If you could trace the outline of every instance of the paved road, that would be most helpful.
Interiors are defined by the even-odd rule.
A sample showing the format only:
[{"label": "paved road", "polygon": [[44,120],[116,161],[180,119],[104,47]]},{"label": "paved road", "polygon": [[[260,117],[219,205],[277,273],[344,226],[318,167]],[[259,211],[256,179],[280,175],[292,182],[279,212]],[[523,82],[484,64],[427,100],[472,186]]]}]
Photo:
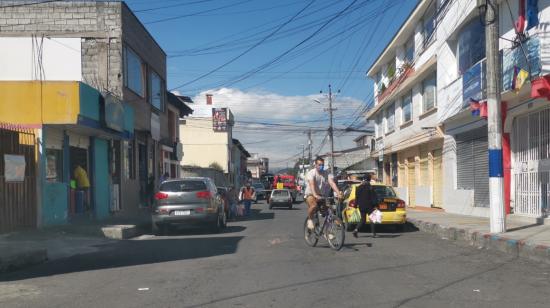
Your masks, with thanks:
[{"label": "paved road", "polygon": [[294,210],[280,209],[268,210],[265,204],[254,205],[254,216],[248,220],[231,223],[230,228],[224,234],[209,234],[204,231],[184,231],[161,237],[146,235],[134,240],[104,245],[96,252],[54,261],[23,271],[0,276],[0,307],[350,307],[548,307],[550,303],[550,267],[511,258],[505,255],[456,245],[420,232],[410,231],[402,234],[382,233],[380,238],[372,238],[364,232],[358,240],[348,236],[346,245],[341,252],[332,251],[324,242],[317,248],[306,247],[302,235],[304,204],[298,204]]}]

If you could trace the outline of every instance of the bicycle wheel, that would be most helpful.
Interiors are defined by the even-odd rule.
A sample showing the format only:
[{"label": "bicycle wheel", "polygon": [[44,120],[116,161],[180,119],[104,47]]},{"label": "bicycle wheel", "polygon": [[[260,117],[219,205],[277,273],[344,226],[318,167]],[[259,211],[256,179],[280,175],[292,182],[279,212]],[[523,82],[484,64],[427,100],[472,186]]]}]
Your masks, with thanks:
[{"label": "bicycle wheel", "polygon": [[339,250],[343,247],[345,239],[345,228],[343,223],[341,219],[335,216],[334,216],[332,221],[328,229],[328,234],[327,239],[329,244],[331,248],[338,251]]},{"label": "bicycle wheel", "polygon": [[304,230],[305,240],[308,245],[312,247],[316,246],[316,245],[318,242],[318,237],[315,231],[313,230],[308,229],[307,224],[307,222],[308,218],[306,217],[304,224]]}]

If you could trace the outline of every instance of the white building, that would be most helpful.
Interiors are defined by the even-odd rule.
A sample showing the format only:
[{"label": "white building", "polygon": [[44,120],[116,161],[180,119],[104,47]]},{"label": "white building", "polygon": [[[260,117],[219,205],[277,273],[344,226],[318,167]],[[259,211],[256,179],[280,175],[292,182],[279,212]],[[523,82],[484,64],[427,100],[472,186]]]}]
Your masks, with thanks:
[{"label": "white building", "polygon": [[[375,106],[366,117],[376,121],[376,150],[373,154],[380,159],[379,170],[385,183],[397,186],[399,192],[411,205],[438,206],[449,212],[482,216],[489,216],[489,168],[486,119],[471,115],[470,98],[482,101],[485,97],[485,29],[476,0],[446,0],[432,1],[424,0],[419,3],[390,43],[369,70],[368,74],[375,82]],[[538,7],[527,7],[540,22],[531,28],[526,20],[525,36],[517,36],[514,25],[518,18],[520,1],[495,1],[499,8],[500,47],[502,60],[502,88],[503,112],[507,115],[504,121],[503,157],[506,205],[514,214],[535,217],[547,217],[550,198],[550,104],[544,95],[533,95],[532,84],[544,84],[539,77],[549,73],[548,46],[550,42],[544,26],[550,19],[550,0],[538,1]],[[515,68],[528,71],[535,82],[527,81],[519,91],[511,91]]]},{"label": "white building", "polygon": [[378,158],[378,176],[379,180],[396,187],[400,196],[406,200],[410,206],[420,205],[442,207],[442,179],[441,168],[443,140],[441,130],[438,126],[437,110],[438,104],[436,91],[437,79],[437,56],[435,40],[436,1],[421,1],[413,11],[386,48],[366,73],[374,80],[375,105],[367,114],[367,119],[375,121],[375,150],[372,155]]}]

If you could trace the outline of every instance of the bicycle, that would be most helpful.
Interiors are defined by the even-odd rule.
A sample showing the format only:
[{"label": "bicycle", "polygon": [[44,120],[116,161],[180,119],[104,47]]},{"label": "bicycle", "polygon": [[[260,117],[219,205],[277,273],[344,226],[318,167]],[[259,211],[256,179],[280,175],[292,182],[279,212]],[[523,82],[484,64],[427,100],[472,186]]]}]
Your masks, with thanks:
[{"label": "bicycle", "polygon": [[[340,207],[338,204],[327,206],[327,199],[335,199],[331,197],[319,200],[316,209],[313,220],[315,226],[313,230],[310,230],[307,226],[308,217],[307,216],[304,225],[305,241],[309,246],[314,247],[316,246],[320,237],[324,237],[327,241],[332,249],[338,251],[343,247],[345,239],[345,234],[344,225],[341,219],[336,215],[336,209]],[[320,224],[320,217],[318,216],[325,217],[321,226]],[[339,204],[342,201],[338,201]]]}]

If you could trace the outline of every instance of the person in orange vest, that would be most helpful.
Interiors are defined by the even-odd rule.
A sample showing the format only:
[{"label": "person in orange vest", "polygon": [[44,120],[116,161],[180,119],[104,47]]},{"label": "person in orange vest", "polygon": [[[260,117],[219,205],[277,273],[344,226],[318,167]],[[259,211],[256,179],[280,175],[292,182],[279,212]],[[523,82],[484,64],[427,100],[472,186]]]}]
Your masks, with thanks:
[{"label": "person in orange vest", "polygon": [[249,216],[252,202],[256,199],[254,187],[251,187],[251,182],[247,182],[245,187],[242,187],[240,191],[239,198],[240,201],[243,202],[245,211],[244,214],[245,216]]}]

